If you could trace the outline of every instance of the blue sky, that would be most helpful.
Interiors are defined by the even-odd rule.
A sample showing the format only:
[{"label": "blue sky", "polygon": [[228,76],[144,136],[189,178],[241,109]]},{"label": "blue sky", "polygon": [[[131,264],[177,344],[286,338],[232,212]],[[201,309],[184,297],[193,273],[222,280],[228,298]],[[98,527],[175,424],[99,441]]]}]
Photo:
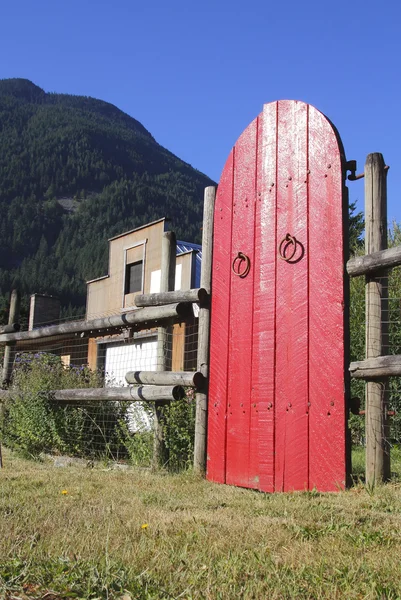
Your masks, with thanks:
[{"label": "blue sky", "polygon": [[[389,219],[401,220],[401,118],[401,2],[394,0],[381,4],[370,0],[338,0],[330,3],[314,0],[275,2],[256,0],[151,1],[105,0],[92,1],[4,0],[0,7],[0,78],[17,77],[28,78],[47,91],[87,95],[111,102],[143,123],[160,143],[204,173],[218,180],[229,151],[242,131],[260,111],[264,103],[280,99],[299,99],[314,105],[332,120],[340,132],[348,159],[356,159],[361,173],[367,153],[382,152],[390,169],[388,177]],[[349,183],[351,200],[358,200],[358,208],[363,208],[363,182]]]}]

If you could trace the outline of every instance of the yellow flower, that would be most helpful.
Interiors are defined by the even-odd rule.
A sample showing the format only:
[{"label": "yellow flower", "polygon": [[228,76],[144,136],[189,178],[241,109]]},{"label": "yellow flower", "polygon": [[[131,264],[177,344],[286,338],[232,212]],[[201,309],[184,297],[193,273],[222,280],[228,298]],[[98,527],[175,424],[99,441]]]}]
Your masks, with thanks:
[{"label": "yellow flower", "polygon": [[67,495],[68,493],[68,491],[66,490],[62,490],[61,493],[63,495]]},{"label": "yellow flower", "polygon": [[146,523],[144,524],[142,524],[141,529],[144,529],[148,528],[148,524]]}]

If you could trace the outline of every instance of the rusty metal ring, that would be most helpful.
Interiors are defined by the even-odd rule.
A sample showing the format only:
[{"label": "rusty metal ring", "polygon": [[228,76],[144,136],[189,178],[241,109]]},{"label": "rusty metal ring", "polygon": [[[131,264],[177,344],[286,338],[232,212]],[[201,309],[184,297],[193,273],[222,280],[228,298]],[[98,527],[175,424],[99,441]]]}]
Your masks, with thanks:
[{"label": "rusty metal ring", "polygon": [[[232,269],[233,273],[241,278],[245,278],[248,274],[250,270],[251,264],[250,258],[242,252],[238,252],[237,256],[234,259],[232,265]],[[243,261],[246,265],[244,270],[240,272],[240,268]],[[238,265],[238,268],[237,271],[235,266],[237,261],[240,261]]]},{"label": "rusty metal ring", "polygon": [[[297,242],[296,238],[287,233],[280,243],[279,248],[279,255],[281,259],[287,262],[291,261],[295,255],[297,247]],[[288,257],[287,255],[287,249],[292,245],[292,251]]]}]

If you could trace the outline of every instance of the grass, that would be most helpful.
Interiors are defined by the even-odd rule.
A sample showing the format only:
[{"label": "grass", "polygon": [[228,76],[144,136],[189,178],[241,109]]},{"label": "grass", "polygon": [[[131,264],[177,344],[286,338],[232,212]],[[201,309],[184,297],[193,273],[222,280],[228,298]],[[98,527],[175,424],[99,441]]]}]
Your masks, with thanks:
[{"label": "grass", "polygon": [[345,492],[326,494],[311,492],[269,495],[207,482],[191,473],[176,475],[152,474],[146,471],[75,467],[61,468],[22,460],[6,451],[4,455],[5,468],[0,472],[0,598],[42,598],[48,600],[72,598],[192,599],[275,599],[296,598],[401,599],[401,484],[396,482],[376,488],[373,493],[360,484]]},{"label": "grass", "polygon": [[[362,447],[354,447],[352,454],[353,477],[355,481],[364,481],[365,477],[365,449]],[[395,445],[391,450],[391,462],[392,480],[395,482],[401,482],[401,448]]]}]

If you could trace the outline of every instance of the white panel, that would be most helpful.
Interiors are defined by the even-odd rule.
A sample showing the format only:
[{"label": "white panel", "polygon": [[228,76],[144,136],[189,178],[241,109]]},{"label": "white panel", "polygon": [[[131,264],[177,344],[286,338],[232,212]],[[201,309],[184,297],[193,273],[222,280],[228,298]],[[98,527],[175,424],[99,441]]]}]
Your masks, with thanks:
[{"label": "white panel", "polygon": [[181,290],[182,280],[182,264],[178,264],[177,266],[176,264],[175,281],[175,289],[176,291]]},{"label": "white panel", "polygon": [[[137,340],[131,343],[111,344],[106,348],[105,371],[105,383],[106,387],[113,387],[128,386],[125,376],[128,371],[139,371],[141,370],[152,371],[156,370],[157,364],[157,341],[154,337],[149,339]],[[129,421],[128,425],[131,432],[151,428],[151,422],[148,414],[141,405],[137,403],[133,403],[128,409]]]},{"label": "white panel", "polygon": [[131,343],[111,344],[106,348],[105,373],[106,373],[106,386],[111,387],[126,386],[125,374],[129,371],[144,370],[151,371],[156,370],[157,350],[157,340],[153,338],[149,339],[137,340]]},{"label": "white panel", "polygon": [[160,291],[161,274],[161,270],[151,271],[150,289],[150,293],[159,293]]}]

